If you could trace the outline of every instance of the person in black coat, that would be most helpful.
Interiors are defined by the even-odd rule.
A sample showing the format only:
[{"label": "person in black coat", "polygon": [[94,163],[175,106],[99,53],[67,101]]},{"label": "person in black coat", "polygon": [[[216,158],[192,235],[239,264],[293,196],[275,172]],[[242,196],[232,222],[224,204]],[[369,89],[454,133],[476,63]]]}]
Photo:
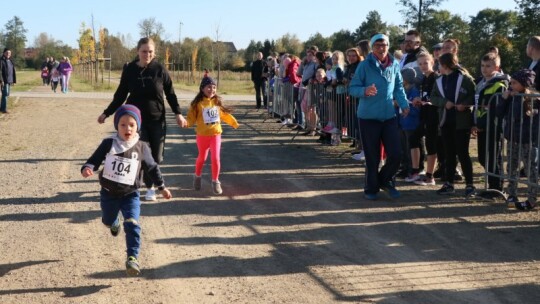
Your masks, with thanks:
[{"label": "person in black coat", "polygon": [[[266,82],[266,78],[264,74],[264,68],[265,64],[262,59],[263,57],[262,51],[257,54],[257,59],[252,63],[251,72],[251,80],[253,81],[255,90],[256,98],[256,109],[260,109],[262,101],[265,107],[267,106]],[[262,92],[262,98],[260,97]]]}]

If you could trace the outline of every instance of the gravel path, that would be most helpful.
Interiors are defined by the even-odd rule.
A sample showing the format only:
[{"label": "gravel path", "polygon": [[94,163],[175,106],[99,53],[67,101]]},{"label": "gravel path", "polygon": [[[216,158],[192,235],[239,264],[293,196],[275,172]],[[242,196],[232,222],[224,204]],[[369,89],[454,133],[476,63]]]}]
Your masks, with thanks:
[{"label": "gravel path", "polygon": [[0,303],[398,303],[538,303],[540,271],[539,213],[508,209],[500,203],[467,201],[460,197],[442,198],[433,194],[436,187],[419,189],[400,183],[404,198],[394,201],[384,196],[378,201],[364,201],[361,190],[363,167],[350,158],[345,144],[339,147],[322,146],[312,137],[298,137],[291,142],[293,133],[254,109],[254,101],[228,101],[236,108],[235,115],[242,125],[237,131],[225,127],[222,151],[222,196],[211,195],[209,169],[205,168],[202,192],[190,189],[196,152],[194,132],[170,125],[163,171],[174,199],[142,204],[143,245],[140,260],[143,274],[135,279],[126,277],[124,269],[124,237],[113,238],[100,221],[98,183],[95,178],[83,179],[78,169],[101,140],[113,131],[110,119],[102,126],[95,121],[110,99],[72,94],[59,95],[43,92],[48,97],[21,95],[9,114],[0,116],[0,232]]}]

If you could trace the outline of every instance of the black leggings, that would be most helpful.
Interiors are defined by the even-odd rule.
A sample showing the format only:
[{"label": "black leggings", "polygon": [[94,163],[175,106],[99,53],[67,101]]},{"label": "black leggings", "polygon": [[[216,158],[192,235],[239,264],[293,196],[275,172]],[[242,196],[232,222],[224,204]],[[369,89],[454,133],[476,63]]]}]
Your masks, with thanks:
[{"label": "black leggings", "polygon": [[[165,143],[166,127],[165,121],[152,121],[148,122],[143,122],[141,129],[141,135],[140,140],[149,143],[152,155],[154,159],[158,164],[163,161],[164,147]],[[149,176],[145,173],[143,177],[144,182],[147,188],[152,187],[153,183]]]},{"label": "black leggings", "polygon": [[469,153],[470,131],[466,129],[462,130],[456,130],[455,127],[451,127],[443,126],[441,129],[444,151],[446,159],[445,162],[445,170],[447,182],[453,184],[456,167],[456,154],[460,162],[467,185],[473,185],[473,177],[472,162]]}]

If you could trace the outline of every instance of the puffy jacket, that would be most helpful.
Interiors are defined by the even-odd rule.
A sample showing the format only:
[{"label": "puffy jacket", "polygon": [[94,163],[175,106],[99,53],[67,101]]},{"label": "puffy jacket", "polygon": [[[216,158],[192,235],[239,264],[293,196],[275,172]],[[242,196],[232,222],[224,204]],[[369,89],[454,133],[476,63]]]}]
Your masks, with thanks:
[{"label": "puffy jacket", "polygon": [[[359,98],[357,113],[357,117],[364,119],[369,119],[383,121],[396,117],[393,101],[395,99],[402,110],[409,108],[405,92],[403,88],[403,82],[400,70],[399,64],[392,56],[388,55],[391,62],[389,66],[384,69],[373,53],[370,53],[365,60],[360,63],[356,70],[349,86],[349,94]],[[365,96],[365,89],[373,84],[376,86],[378,93],[374,96]]]}]

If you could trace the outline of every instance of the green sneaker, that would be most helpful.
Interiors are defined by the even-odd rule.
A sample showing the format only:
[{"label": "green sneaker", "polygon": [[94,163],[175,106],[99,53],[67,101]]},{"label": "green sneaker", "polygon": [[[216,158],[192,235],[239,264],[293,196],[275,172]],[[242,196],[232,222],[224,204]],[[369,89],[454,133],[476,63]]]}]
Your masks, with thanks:
[{"label": "green sneaker", "polygon": [[118,236],[119,233],[121,229],[121,227],[119,219],[117,218],[115,222],[111,225],[110,229],[111,235],[115,237]]},{"label": "green sneaker", "polygon": [[139,264],[137,260],[134,256],[129,256],[126,262],[126,271],[128,276],[137,276],[141,273],[140,272]]}]

